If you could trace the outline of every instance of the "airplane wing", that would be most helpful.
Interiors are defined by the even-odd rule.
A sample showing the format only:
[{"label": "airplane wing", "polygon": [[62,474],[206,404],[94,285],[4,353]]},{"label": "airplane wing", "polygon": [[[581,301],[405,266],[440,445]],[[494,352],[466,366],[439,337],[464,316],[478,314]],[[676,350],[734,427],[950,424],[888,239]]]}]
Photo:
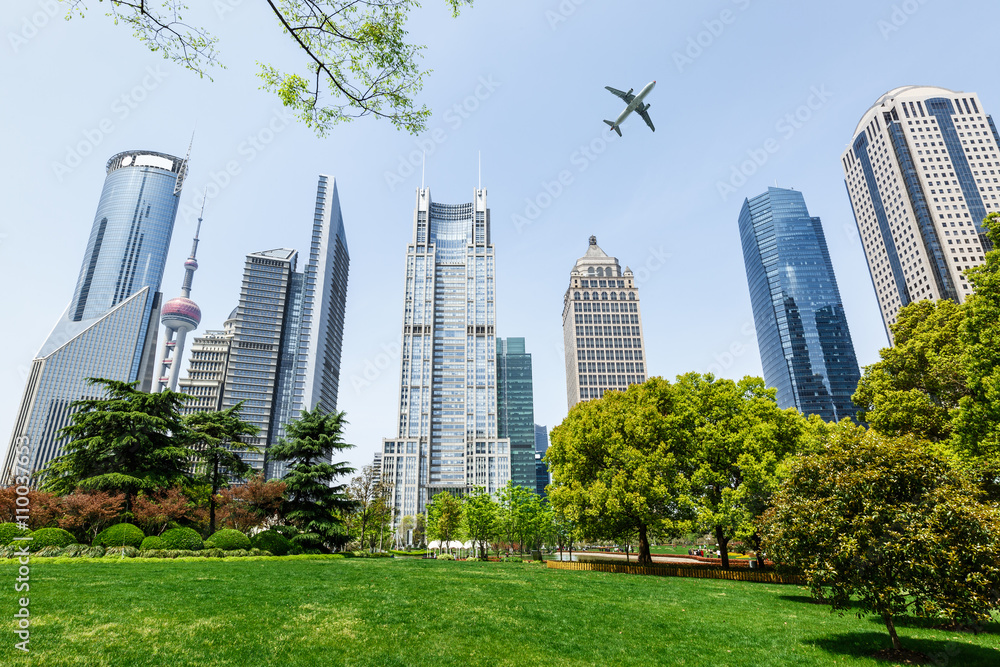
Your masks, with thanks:
[{"label": "airplane wing", "polygon": [[624,100],[627,104],[632,102],[635,96],[633,94],[624,92],[608,86],[605,88],[618,97]]},{"label": "airplane wing", "polygon": [[655,132],[655,128],[649,116],[647,111],[644,109],[640,110],[638,109],[636,110],[650,128],[651,130]]}]

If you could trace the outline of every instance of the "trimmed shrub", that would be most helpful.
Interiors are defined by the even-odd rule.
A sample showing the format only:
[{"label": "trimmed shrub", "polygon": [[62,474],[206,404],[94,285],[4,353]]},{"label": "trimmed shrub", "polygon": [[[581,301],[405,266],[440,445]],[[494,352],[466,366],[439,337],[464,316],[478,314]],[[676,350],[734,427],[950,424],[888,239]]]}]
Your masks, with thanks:
[{"label": "trimmed shrub", "polygon": [[226,551],[237,550],[247,550],[251,548],[251,541],[245,534],[235,529],[228,528],[219,530],[216,532],[205,541],[205,548],[218,548]]},{"label": "trimmed shrub", "polygon": [[162,538],[158,536],[150,536],[143,539],[139,548],[140,551],[155,550],[161,550],[167,548]]},{"label": "trimmed shrub", "polygon": [[31,533],[32,539],[30,543],[29,550],[33,552],[39,552],[45,548],[51,546],[55,546],[60,548],[68,546],[77,542],[76,538],[72,534],[65,530],[60,528],[42,528]]},{"label": "trimmed shrub", "polygon": [[91,548],[86,545],[80,544],[73,544],[64,548],[62,555],[68,557],[79,557],[89,548]]},{"label": "trimmed shrub", "polygon": [[161,549],[151,549],[149,550],[141,550],[139,556],[141,558],[164,558],[165,551]]},{"label": "trimmed shrub", "polygon": [[105,555],[109,557],[132,558],[139,556],[140,552],[137,548],[130,546],[119,546],[107,548]]},{"label": "trimmed shrub", "polygon": [[203,557],[210,558],[223,558],[227,555],[225,551],[219,548],[211,547],[212,548],[207,548],[200,552],[197,553]]},{"label": "trimmed shrub", "polygon": [[101,546],[92,546],[81,552],[80,557],[99,558],[105,556],[105,548]]},{"label": "trimmed shrub", "polygon": [[134,525],[129,523],[119,523],[104,530],[96,536],[93,542],[93,546],[101,546],[106,548],[116,546],[130,546],[136,548],[140,548],[145,536],[141,529]]},{"label": "trimmed shrub", "polygon": [[226,550],[225,554],[227,558],[234,557],[246,557],[251,555],[249,550],[243,549],[236,549],[234,550]]},{"label": "trimmed shrub", "polygon": [[63,548],[59,546],[53,546],[47,546],[38,551],[34,556],[43,557],[52,557],[59,556],[63,554]]},{"label": "trimmed shrub", "polygon": [[0,558],[9,558],[13,557],[13,554],[16,549],[12,546],[0,546]]},{"label": "trimmed shrub", "polygon": [[199,551],[204,548],[204,544],[199,534],[192,528],[183,527],[181,528],[175,528],[165,531],[161,536],[165,548],[172,551],[182,550],[193,551]]},{"label": "trimmed shrub", "polygon": [[252,547],[267,551],[278,556],[282,556],[291,552],[294,548],[294,544],[286,537],[275,531],[267,530],[254,535],[250,540]]},{"label": "trimmed shrub", "polygon": [[514,562],[519,563],[523,562],[523,559],[517,556],[504,556],[506,557],[502,558],[502,562]]},{"label": "trimmed shrub", "polygon": [[28,536],[31,531],[20,527],[17,523],[0,523],[0,546],[4,546],[11,545],[16,537]]},{"label": "trimmed shrub", "polygon": [[439,560],[455,560],[455,558],[452,554],[446,553],[442,553],[437,556],[438,561]]},{"label": "trimmed shrub", "polygon": [[252,548],[249,555],[257,557],[263,556],[268,557],[274,556],[274,554],[268,550],[264,550],[257,548]]}]

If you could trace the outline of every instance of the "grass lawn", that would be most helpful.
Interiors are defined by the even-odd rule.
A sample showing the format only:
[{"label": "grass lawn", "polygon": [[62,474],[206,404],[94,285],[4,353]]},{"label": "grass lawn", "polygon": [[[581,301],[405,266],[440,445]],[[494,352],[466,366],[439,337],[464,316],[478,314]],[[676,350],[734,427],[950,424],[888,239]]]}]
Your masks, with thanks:
[{"label": "grass lawn", "polygon": [[[0,665],[228,666],[289,665],[678,665],[716,667],[743,665],[885,665],[866,656],[889,643],[880,621],[831,614],[827,607],[811,604],[799,587],[692,579],[549,570],[539,564],[451,562],[415,559],[321,560],[76,560],[51,563],[39,558],[31,563],[31,653],[26,657],[13,648],[14,564],[0,564],[3,589]],[[937,665],[1000,666],[1000,626],[993,624],[989,633],[976,636],[934,630],[924,621],[901,619],[897,626],[905,647],[943,658]]]}]

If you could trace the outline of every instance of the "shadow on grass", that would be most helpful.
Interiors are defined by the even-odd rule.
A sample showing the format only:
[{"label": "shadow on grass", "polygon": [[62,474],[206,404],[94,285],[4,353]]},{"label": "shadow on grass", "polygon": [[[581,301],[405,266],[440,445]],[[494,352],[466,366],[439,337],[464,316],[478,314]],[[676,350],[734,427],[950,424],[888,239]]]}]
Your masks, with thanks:
[{"label": "shadow on grass", "polygon": [[[778,599],[788,602],[809,604],[817,606],[824,606],[829,608],[829,602],[816,599],[808,595],[779,595]],[[854,609],[858,608],[859,606],[857,602],[851,601],[851,610],[842,610],[846,613],[850,613]]]},{"label": "shadow on grass", "polygon": [[[921,653],[928,657],[927,664],[939,667],[994,667],[1000,663],[1000,650],[966,643],[967,638],[957,641],[901,637],[902,648]],[[892,648],[888,632],[855,632],[830,635],[808,641],[813,645],[832,654],[862,658],[872,658],[876,651]]]},{"label": "shadow on grass", "polygon": [[[898,628],[911,628],[926,629],[955,634],[959,633],[963,636],[972,636],[976,634],[984,634],[993,635],[1000,634],[1000,623],[994,622],[987,623],[976,626],[976,630],[974,634],[971,629],[961,629],[945,627],[946,621],[939,618],[924,618],[909,616],[894,617],[894,625]],[[883,621],[878,616],[872,616],[867,619],[881,627],[884,627]]]}]

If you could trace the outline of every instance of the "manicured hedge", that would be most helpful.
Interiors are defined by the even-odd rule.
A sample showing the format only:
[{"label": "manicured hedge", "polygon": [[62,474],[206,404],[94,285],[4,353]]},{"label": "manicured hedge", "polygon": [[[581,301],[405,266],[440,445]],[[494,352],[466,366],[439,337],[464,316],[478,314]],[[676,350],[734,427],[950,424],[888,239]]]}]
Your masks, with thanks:
[{"label": "manicured hedge", "polygon": [[12,544],[15,537],[28,536],[31,531],[20,527],[15,523],[0,523],[0,546],[4,546]]},{"label": "manicured hedge", "polygon": [[275,531],[267,530],[254,535],[251,539],[251,543],[254,548],[267,551],[277,556],[283,556],[291,552],[294,548],[294,544],[286,537]]},{"label": "manicured hedge", "polygon": [[205,548],[216,548],[228,551],[237,549],[248,550],[251,548],[251,541],[246,535],[239,531],[234,529],[220,529],[205,541]]},{"label": "manicured hedge", "polygon": [[162,538],[158,536],[150,536],[143,539],[139,548],[141,551],[154,550],[161,550],[167,548]]},{"label": "manicured hedge", "polygon": [[108,548],[105,555],[109,557],[130,558],[134,558],[140,555],[139,549],[131,546],[119,546]]},{"label": "manicured hedge", "polygon": [[199,551],[204,548],[204,544],[199,534],[193,529],[185,527],[169,529],[163,533],[161,537],[167,550],[182,550]]},{"label": "manicured hedge", "polygon": [[61,548],[76,543],[76,539],[72,534],[65,530],[60,528],[43,528],[31,533],[31,540],[29,548],[32,552],[36,552],[40,551],[46,547],[53,546]]},{"label": "manicured hedge", "polygon": [[115,546],[130,546],[135,548],[139,548],[143,541],[145,536],[141,529],[134,525],[127,523],[119,523],[108,528],[97,535],[93,541],[93,546],[101,546],[107,548]]}]

